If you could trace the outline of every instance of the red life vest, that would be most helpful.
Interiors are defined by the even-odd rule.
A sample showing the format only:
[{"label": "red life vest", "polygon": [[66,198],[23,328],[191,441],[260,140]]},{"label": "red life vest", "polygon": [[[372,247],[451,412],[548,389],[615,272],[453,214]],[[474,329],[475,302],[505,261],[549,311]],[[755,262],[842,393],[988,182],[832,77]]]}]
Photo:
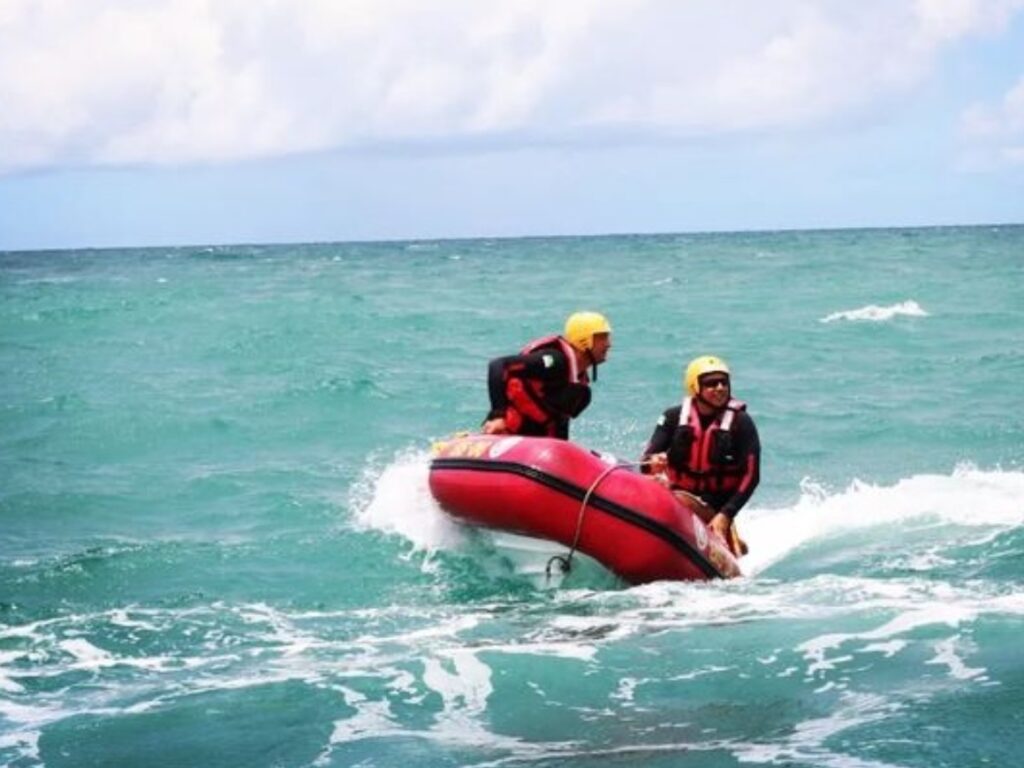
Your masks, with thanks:
[{"label": "red life vest", "polygon": [[733,493],[740,488],[746,469],[738,457],[732,456],[730,430],[737,413],[745,411],[746,404],[733,398],[706,428],[702,426],[699,412],[692,402],[692,398],[688,397],[683,399],[678,426],[690,434],[680,435],[678,430],[672,441],[686,440],[690,445],[681,444],[683,462],[670,461],[666,471],[672,486],[697,495],[708,493]]},{"label": "red life vest", "polygon": [[[547,349],[559,349],[567,361],[567,373],[566,386],[576,389],[576,399],[580,405],[563,410],[550,401],[543,381],[535,379],[526,379],[516,376],[507,376],[506,387],[507,406],[505,416],[506,425],[510,432],[519,433],[525,421],[534,422],[547,436],[558,436],[560,429],[564,430],[565,424],[585,408],[589,400],[589,380],[585,370],[580,372],[574,348],[562,336],[552,335],[535,340],[523,347],[519,354],[528,355]],[[586,392],[581,392],[576,388],[583,388]]]}]

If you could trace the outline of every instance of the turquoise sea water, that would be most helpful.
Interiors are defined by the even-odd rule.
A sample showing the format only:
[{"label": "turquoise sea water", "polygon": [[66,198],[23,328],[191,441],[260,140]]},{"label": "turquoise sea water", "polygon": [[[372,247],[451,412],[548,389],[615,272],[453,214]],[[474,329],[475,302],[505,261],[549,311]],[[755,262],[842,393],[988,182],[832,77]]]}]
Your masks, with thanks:
[{"label": "turquoise sea water", "polygon": [[[855,768],[1016,765],[1024,719],[1024,227],[963,228],[0,253],[0,766],[817,766]],[[430,440],[477,425],[486,409],[485,362],[559,326],[571,310],[601,309],[614,323],[614,347],[573,439],[627,459],[636,457],[661,410],[679,400],[682,365],[697,353],[714,352],[732,363],[736,394],[749,402],[765,447],[762,485],[739,521],[751,548],[744,579],[728,583],[625,586],[591,562],[554,584],[543,580],[544,546],[458,528],[435,507],[425,485]]]}]

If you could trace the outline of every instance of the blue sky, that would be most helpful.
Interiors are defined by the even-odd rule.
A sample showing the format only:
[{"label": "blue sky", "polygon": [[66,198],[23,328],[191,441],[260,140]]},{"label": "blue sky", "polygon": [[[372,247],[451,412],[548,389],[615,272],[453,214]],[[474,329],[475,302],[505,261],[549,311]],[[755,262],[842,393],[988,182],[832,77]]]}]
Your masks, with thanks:
[{"label": "blue sky", "polygon": [[110,246],[396,239],[1024,222],[1024,0],[773,0],[491,0],[304,0],[0,0],[0,250]]}]

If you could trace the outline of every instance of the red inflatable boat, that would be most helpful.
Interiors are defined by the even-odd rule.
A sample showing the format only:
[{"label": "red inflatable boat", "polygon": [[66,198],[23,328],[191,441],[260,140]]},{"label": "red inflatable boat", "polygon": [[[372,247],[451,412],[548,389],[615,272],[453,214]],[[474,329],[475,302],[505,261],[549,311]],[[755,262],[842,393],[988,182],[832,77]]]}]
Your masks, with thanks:
[{"label": "red inflatable boat", "polygon": [[464,435],[436,443],[429,473],[429,484],[432,494],[446,512],[465,523],[553,541],[587,554],[634,585],[658,580],[700,580],[740,576],[739,564],[725,542],[708,530],[699,516],[658,483],[631,468],[564,440],[513,436]]}]

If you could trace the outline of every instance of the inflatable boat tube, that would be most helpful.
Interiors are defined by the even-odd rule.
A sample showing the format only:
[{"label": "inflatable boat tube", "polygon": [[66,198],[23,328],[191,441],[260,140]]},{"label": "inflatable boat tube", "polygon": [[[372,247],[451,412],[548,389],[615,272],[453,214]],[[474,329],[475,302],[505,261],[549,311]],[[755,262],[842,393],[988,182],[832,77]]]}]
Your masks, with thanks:
[{"label": "inflatable boat tube", "polygon": [[628,465],[563,440],[514,436],[472,435],[457,436],[435,444],[429,471],[429,489],[443,510],[463,523],[553,541],[590,556],[632,584],[663,580],[702,580],[741,576],[738,562],[724,541],[707,528],[698,515],[661,484]]}]

